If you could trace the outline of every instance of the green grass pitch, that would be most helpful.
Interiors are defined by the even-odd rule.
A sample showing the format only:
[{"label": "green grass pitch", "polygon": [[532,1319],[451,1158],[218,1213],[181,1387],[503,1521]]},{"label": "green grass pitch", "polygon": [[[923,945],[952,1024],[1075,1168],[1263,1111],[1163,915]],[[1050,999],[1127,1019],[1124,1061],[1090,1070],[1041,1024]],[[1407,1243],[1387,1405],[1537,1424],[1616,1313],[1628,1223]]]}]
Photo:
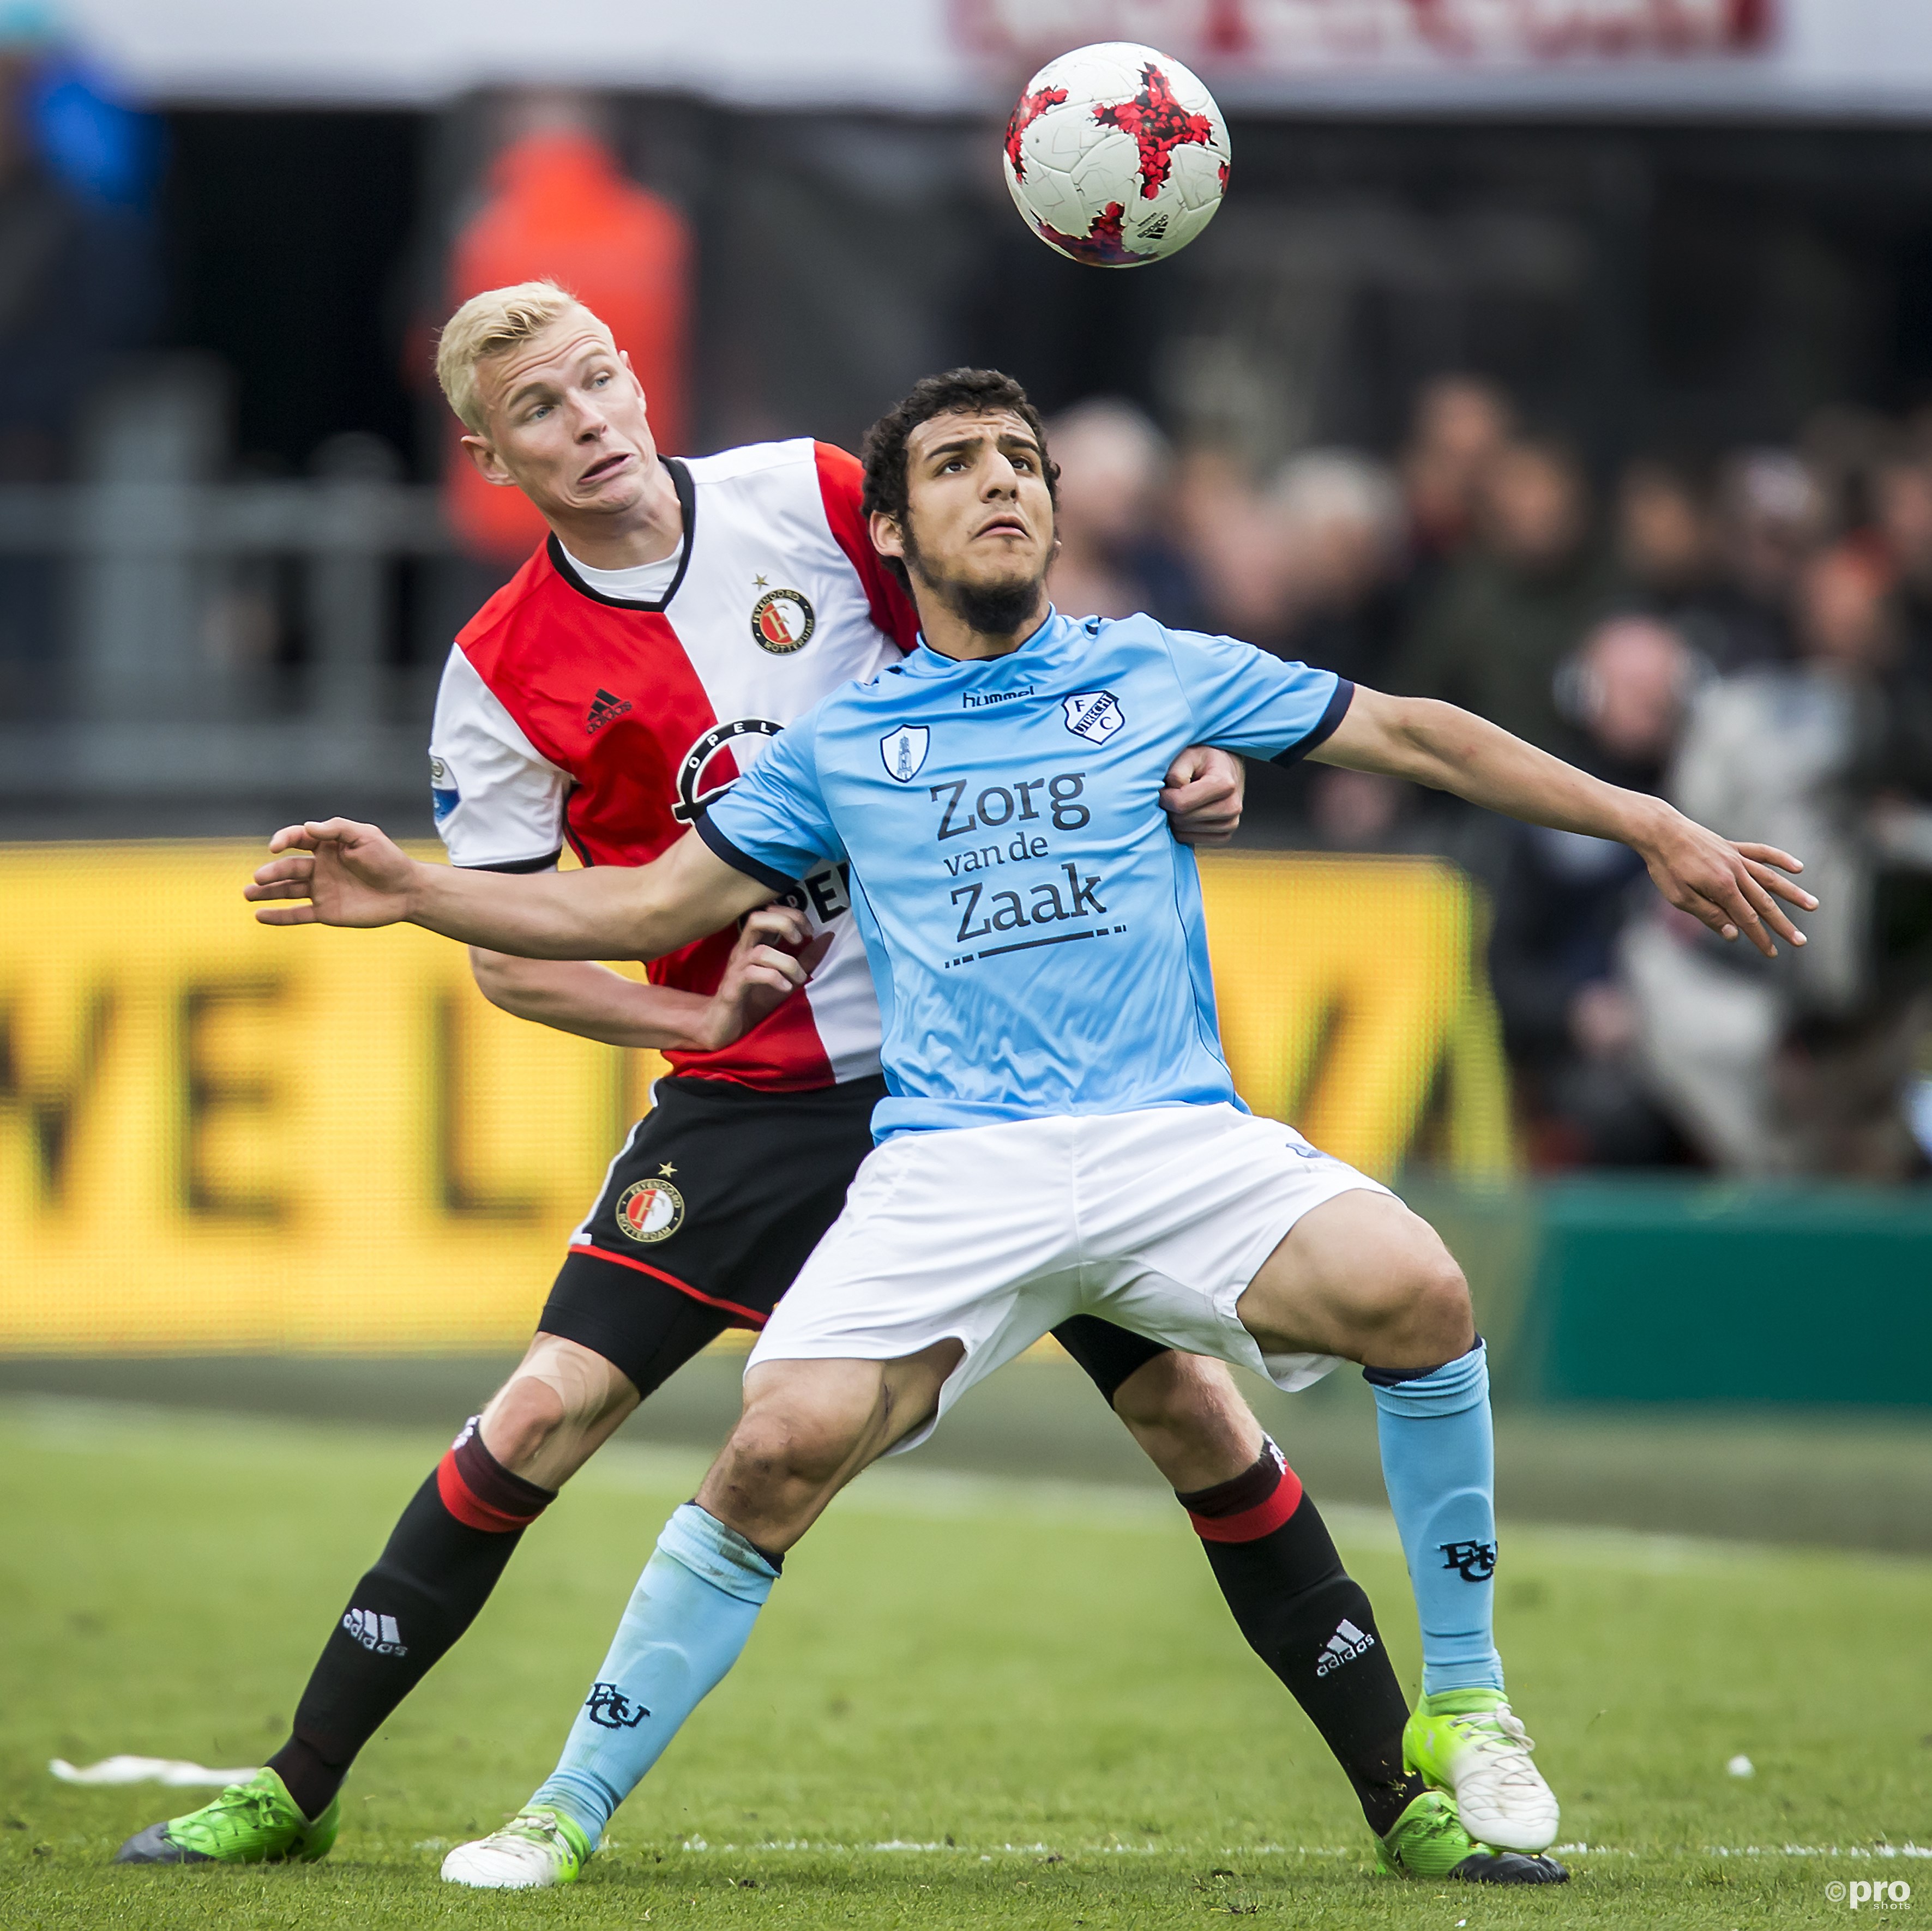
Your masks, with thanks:
[{"label": "green grass pitch", "polygon": [[[698,1458],[616,1446],[535,1530],[479,1625],[368,1751],[347,1790],[341,1841],[325,1864],[294,1869],[116,1870],[107,1859],[132,1829],[203,1801],[194,1793],[63,1786],[46,1765],[125,1753],[254,1764],[274,1744],[328,1622],[442,1441],[425,1435],[14,1402],[0,1406],[9,1499],[0,1548],[0,1926],[28,1927],[1172,1927],[1249,1915],[1265,1926],[1743,1927],[1868,1921],[1826,1894],[1831,1882],[1924,1882],[1888,1922],[1931,1910],[1932,1783],[1932,1562],[1746,1549],[1618,1534],[1504,1528],[1500,1630],[1514,1693],[1563,1804],[1572,1885],[1528,1894],[1374,1881],[1360,1816],[1310,1727],[1238,1639],[1180,1513],[1138,1492],[922,1474],[916,1457],[862,1480],[795,1555],[746,1657],[615,1823],[614,1843],[574,1890],[524,1896],[458,1892],[436,1880],[440,1849],[500,1822],[546,1771],[656,1528],[696,1480]],[[1378,1604],[1406,1683],[1416,1652],[1401,1561],[1383,1519],[1337,1510],[1338,1539]]]}]

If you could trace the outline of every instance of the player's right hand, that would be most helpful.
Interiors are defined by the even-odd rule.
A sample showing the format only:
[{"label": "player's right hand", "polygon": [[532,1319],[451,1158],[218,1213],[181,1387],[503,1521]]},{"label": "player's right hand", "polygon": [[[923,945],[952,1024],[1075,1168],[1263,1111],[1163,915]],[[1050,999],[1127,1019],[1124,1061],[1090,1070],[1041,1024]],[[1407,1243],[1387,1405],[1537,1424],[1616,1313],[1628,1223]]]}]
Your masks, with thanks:
[{"label": "player's right hand", "polygon": [[402,921],[410,916],[418,865],[377,827],[340,818],[283,828],[271,839],[271,851],[282,854],[256,871],[243,895],[250,901],[290,899],[308,902],[262,908],[254,914],[260,922],[280,926],[317,922],[339,926],[370,928]]},{"label": "player's right hand", "polygon": [[813,937],[808,919],[797,910],[775,904],[752,912],[742,921],[740,936],[712,1000],[710,1022],[705,1027],[705,1049],[714,1051],[730,1044],[750,1030],[808,980],[831,944],[833,934],[828,931]]}]

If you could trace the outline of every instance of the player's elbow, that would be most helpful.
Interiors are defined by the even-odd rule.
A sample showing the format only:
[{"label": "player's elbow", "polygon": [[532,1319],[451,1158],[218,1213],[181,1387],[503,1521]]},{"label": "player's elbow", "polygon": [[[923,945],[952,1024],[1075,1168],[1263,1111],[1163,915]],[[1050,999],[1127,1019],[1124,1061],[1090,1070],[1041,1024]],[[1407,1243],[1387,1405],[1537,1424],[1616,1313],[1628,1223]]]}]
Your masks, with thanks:
[{"label": "player's elbow", "polygon": [[532,969],[538,962],[472,946],[468,950],[472,975],[480,992],[490,1003],[519,1017],[524,1016],[532,989]]},{"label": "player's elbow", "polygon": [[1383,697],[1380,717],[1388,773],[1438,789],[1444,787],[1466,745],[1468,727],[1474,721],[1469,714],[1450,703],[1436,699],[1402,697]]},{"label": "player's elbow", "polygon": [[649,964],[704,934],[685,931],[670,914],[655,882],[640,874],[639,887],[614,927],[613,936],[618,942],[614,949],[602,955],[632,958]]}]

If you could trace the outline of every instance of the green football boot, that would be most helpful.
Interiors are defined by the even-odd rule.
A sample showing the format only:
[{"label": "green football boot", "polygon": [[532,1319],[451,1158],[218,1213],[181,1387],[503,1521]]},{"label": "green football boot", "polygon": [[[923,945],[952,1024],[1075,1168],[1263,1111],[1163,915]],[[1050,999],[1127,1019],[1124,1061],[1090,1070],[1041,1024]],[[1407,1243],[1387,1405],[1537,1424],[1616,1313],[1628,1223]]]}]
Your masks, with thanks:
[{"label": "green football boot", "polygon": [[1533,1745],[1502,1691],[1480,1687],[1445,1691],[1422,1697],[1404,1727],[1403,1750],[1406,1769],[1421,1774],[1429,1786],[1453,1795],[1462,1821],[1475,1840],[1494,1849],[1533,1854],[1544,1851],[1556,1838],[1559,1819],[1558,1801],[1530,1759]]},{"label": "green football boot", "polygon": [[1389,1834],[1377,1840],[1376,1865],[1378,1875],[1426,1880],[1448,1879],[1504,1885],[1552,1884],[1568,1882],[1568,1870],[1547,1857],[1492,1852],[1473,1842],[1462,1823],[1452,1800],[1437,1791],[1426,1791],[1408,1806]]},{"label": "green football boot", "polygon": [[179,1864],[209,1861],[244,1864],[290,1861],[315,1861],[326,1855],[336,1840],[340,1823],[340,1800],[333,1800],[313,1822],[304,1816],[276,1772],[265,1767],[246,1782],[226,1786],[212,1803],[186,1816],[152,1825],[128,1839],[115,1856],[116,1863]]},{"label": "green football boot", "polygon": [[486,1838],[456,1846],[446,1857],[440,1873],[444,1881],[474,1888],[514,1889],[550,1888],[575,1882],[595,1848],[580,1825],[560,1810],[550,1807],[531,1805]]}]

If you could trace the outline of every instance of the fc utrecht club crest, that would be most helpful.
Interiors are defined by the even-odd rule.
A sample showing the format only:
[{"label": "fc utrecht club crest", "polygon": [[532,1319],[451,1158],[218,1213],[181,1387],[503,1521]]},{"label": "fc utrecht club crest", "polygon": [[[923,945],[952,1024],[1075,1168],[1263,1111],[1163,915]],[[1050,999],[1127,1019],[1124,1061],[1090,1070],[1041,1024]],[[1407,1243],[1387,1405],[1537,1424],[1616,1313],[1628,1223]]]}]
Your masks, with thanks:
[{"label": "fc utrecht club crest", "polygon": [[1096,745],[1104,743],[1124,725],[1124,712],[1114,694],[1108,691],[1076,693],[1062,700],[1066,725],[1071,733]]},{"label": "fc utrecht club crest", "polygon": [[626,1236],[643,1244],[653,1244],[666,1238],[676,1231],[684,1216],[684,1203],[680,1192],[665,1178],[658,1177],[633,1183],[620,1198],[615,1212],[618,1228]]},{"label": "fc utrecht club crest", "polygon": [[815,627],[815,615],[811,604],[803,593],[793,588],[769,590],[754,605],[750,619],[752,639],[764,650],[775,655],[790,655],[802,648],[808,640]]},{"label": "fc utrecht club crest", "polygon": [[930,733],[928,727],[898,726],[880,739],[881,756],[888,774],[900,783],[909,783],[921,769],[929,751]]}]

